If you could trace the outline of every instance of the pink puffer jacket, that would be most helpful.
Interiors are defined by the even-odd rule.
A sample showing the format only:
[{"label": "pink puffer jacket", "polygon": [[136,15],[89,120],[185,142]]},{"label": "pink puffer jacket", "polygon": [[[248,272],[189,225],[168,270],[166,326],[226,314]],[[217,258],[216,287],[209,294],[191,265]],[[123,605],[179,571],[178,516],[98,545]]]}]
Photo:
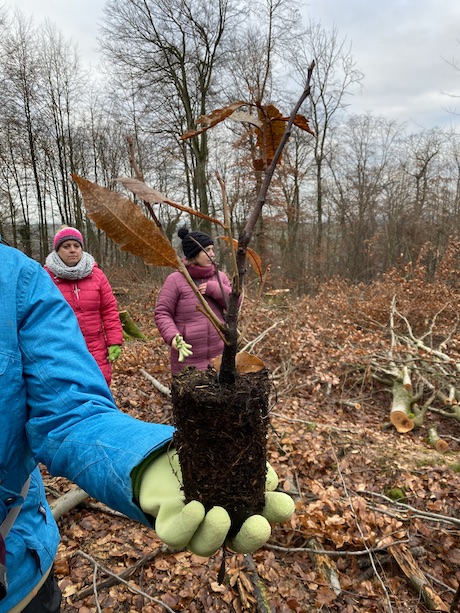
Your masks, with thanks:
[{"label": "pink puffer jacket", "polygon": [[[182,335],[185,341],[191,344],[193,354],[180,363],[178,361],[178,352],[171,348],[171,366],[172,374],[176,374],[188,365],[204,371],[208,366],[211,359],[221,354],[223,350],[223,341],[216,330],[205,315],[196,308],[200,302],[183,275],[177,270],[168,276],[160,292],[155,309],[155,322],[162,337],[167,344],[171,345],[173,338],[178,334]],[[221,321],[224,321],[224,311],[227,307],[228,298],[231,292],[231,286],[228,277],[220,271],[216,272],[214,266],[206,268],[190,264],[187,269],[198,287],[203,282],[207,282],[207,288],[204,296],[211,308]],[[217,273],[221,281],[222,289],[217,278]]]},{"label": "pink puffer jacket", "polygon": [[108,347],[112,345],[121,345],[123,341],[123,333],[118,311],[116,299],[107,278],[101,269],[95,264],[91,273],[83,279],[75,280],[67,280],[56,276],[45,266],[52,279],[74,311],[88,348],[98,364],[108,384],[110,385],[112,374],[112,367],[107,358],[108,354]]}]

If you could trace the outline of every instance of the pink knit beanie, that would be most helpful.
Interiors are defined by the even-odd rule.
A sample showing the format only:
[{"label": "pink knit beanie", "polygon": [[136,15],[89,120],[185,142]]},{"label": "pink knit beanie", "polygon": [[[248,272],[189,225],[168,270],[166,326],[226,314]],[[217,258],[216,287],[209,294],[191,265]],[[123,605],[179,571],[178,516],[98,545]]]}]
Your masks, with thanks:
[{"label": "pink knit beanie", "polygon": [[82,235],[78,229],[71,227],[65,227],[57,232],[54,238],[53,246],[55,251],[59,251],[58,250],[62,243],[68,240],[74,240],[80,243],[83,249],[83,239]]}]

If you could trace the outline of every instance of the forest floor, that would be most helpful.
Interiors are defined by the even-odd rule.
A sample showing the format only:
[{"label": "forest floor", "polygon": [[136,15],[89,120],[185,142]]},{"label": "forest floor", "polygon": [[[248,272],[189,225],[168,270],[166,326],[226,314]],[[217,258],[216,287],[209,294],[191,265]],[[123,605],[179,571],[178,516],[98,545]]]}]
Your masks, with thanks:
[{"label": "forest floor", "polygon": [[[247,349],[264,360],[272,375],[271,429],[268,441],[269,459],[280,477],[279,488],[294,496],[297,511],[288,523],[275,526],[269,543],[250,556],[227,553],[225,582],[217,583],[222,551],[207,560],[186,551],[173,551],[162,545],[154,532],[116,513],[89,498],[58,520],[62,538],[56,561],[56,572],[63,594],[63,612],[89,611],[157,613],[161,611],[230,612],[420,612],[434,609],[449,611],[460,581],[460,421],[444,414],[428,411],[421,426],[401,435],[389,422],[392,391],[372,375],[376,363],[393,350],[387,323],[392,295],[404,295],[399,306],[421,336],[422,326],[435,336],[426,301],[421,304],[412,285],[411,296],[402,282],[386,281],[386,286],[364,297],[359,290],[332,285],[314,299],[271,298],[260,305],[246,335]],[[120,308],[127,310],[149,340],[127,342],[114,368],[112,392],[120,410],[148,422],[171,423],[171,401],[142,373],[142,369],[166,386],[170,384],[168,351],[154,326],[153,313],[157,290],[144,282],[115,289]],[[432,303],[433,317],[441,328],[450,325],[449,348],[457,361],[460,334],[453,328],[459,304],[454,304],[451,320],[434,317],[442,308]],[[52,477],[43,469],[50,501],[73,486],[64,479]],[[432,425],[450,446],[441,454],[429,445],[426,434]],[[106,586],[107,571],[121,576],[123,580]],[[244,314],[251,311],[251,300],[245,300]],[[356,308],[357,300],[367,309]],[[314,553],[318,548],[330,554]],[[260,591],[267,596],[263,605]]]}]

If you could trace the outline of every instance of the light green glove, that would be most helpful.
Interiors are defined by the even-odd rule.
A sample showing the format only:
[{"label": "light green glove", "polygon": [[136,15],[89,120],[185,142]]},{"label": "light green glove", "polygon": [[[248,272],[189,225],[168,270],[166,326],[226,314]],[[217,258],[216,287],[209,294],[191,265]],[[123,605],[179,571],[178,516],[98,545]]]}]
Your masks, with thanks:
[{"label": "light green glove", "polygon": [[111,362],[115,361],[120,356],[121,352],[121,347],[118,345],[110,345],[108,349],[108,360]]},{"label": "light green glove", "polygon": [[[155,529],[159,538],[171,547],[179,549],[186,547],[194,553],[206,557],[215,553],[225,542],[232,522],[226,510],[217,506],[206,513],[204,506],[198,501],[192,501],[185,505],[181,488],[182,479],[178,456],[174,449],[162,454],[151,463],[142,475],[139,496],[140,507],[145,513],[156,517]],[[250,553],[263,546],[270,536],[271,532],[270,522],[281,522],[287,520],[294,512],[294,502],[288,495],[280,492],[267,491],[266,496],[266,504],[261,515],[253,515],[246,520],[234,538],[227,543],[232,550],[241,553]],[[278,481],[275,471],[269,466],[267,478],[267,489],[272,490],[277,486]]]},{"label": "light green glove", "polygon": [[293,514],[295,509],[295,504],[292,498],[286,493],[274,491],[278,485],[278,477],[271,465],[267,463],[266,487],[265,496],[265,505],[262,511],[262,515],[254,515],[248,518],[243,524],[239,531],[233,539],[227,539],[227,545],[234,551],[238,553],[251,553],[264,545],[270,537],[271,533],[271,528],[270,524],[286,522]]},{"label": "light green glove", "polygon": [[180,334],[177,334],[173,341],[173,345],[175,349],[179,352],[179,356],[178,361],[183,362],[185,358],[193,354],[192,350],[191,352],[192,345],[185,342],[183,338]]}]

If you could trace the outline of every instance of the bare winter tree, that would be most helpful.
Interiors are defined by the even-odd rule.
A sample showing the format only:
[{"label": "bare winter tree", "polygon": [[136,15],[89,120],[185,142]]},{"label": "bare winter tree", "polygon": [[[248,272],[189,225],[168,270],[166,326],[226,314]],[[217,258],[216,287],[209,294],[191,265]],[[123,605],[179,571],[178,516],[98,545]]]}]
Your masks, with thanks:
[{"label": "bare winter tree", "polygon": [[316,137],[313,145],[314,149],[315,171],[314,175],[315,189],[315,209],[316,221],[315,256],[310,276],[321,279],[324,264],[323,239],[323,226],[325,217],[324,204],[324,177],[326,170],[326,162],[330,146],[330,132],[340,119],[340,113],[346,105],[346,96],[354,85],[359,84],[363,77],[356,64],[346,39],[340,39],[336,27],[327,32],[319,23],[310,21],[302,40],[302,46],[292,49],[291,60],[297,74],[302,74],[302,69],[310,60],[315,62],[315,77],[311,95],[309,99],[310,108],[307,114],[311,119],[311,125]]},{"label": "bare winter tree", "polygon": [[443,131],[438,128],[409,135],[406,141],[406,150],[401,161],[402,168],[407,175],[411,188],[411,198],[408,209],[409,217],[409,222],[406,228],[404,249],[407,261],[415,261],[421,246],[428,238],[426,231],[430,229],[427,223],[430,210],[435,211],[432,207],[437,186],[436,178],[439,174],[439,166],[437,162],[440,157],[448,137]]},{"label": "bare winter tree", "polygon": [[[296,45],[296,40],[301,34],[301,22],[296,2],[292,0],[263,0],[255,4],[251,3],[252,9],[247,16],[245,25],[233,33],[231,44],[231,69],[226,75],[227,88],[234,100],[243,100],[253,105],[252,112],[257,116],[257,106],[275,104],[284,110],[292,107],[293,102],[285,95],[288,90],[287,73],[284,58],[286,49]],[[234,141],[247,146],[238,148],[238,156],[234,161],[234,174],[228,167],[225,174],[229,200],[235,202],[233,219],[237,230],[243,229],[243,222],[261,187],[263,179],[263,171],[257,170],[256,158],[260,155],[256,143],[257,139],[254,127],[251,123],[234,123],[233,127]],[[254,247],[264,258],[269,252],[273,255],[278,252],[273,250],[273,240],[277,241],[277,235],[266,224],[266,218],[286,218],[287,210],[279,180],[275,179],[273,186],[277,183],[275,191],[270,194],[265,214],[259,218],[253,235]],[[288,176],[292,173],[282,171],[283,176]],[[247,169],[242,181],[242,169]],[[269,233],[272,240],[266,240]]]},{"label": "bare winter tree", "polygon": [[15,196],[20,203],[20,225],[18,231],[21,246],[28,255],[33,255],[31,239],[31,198],[40,211],[43,206],[43,192],[40,175],[41,171],[38,150],[41,126],[36,117],[37,104],[40,94],[40,67],[36,31],[31,22],[25,19],[17,12],[1,40],[2,53],[3,88],[6,94],[2,111],[2,116],[10,128],[7,133],[7,139],[3,147],[4,157],[8,159],[8,165],[13,175],[10,185],[15,184]]},{"label": "bare winter tree", "polygon": [[343,275],[357,282],[368,281],[381,271],[380,264],[381,245],[376,244],[380,233],[387,234],[381,226],[391,214],[384,207],[385,196],[390,185],[396,178],[396,161],[398,150],[398,138],[401,133],[401,127],[395,122],[367,114],[360,116],[353,116],[344,124],[334,131],[332,152],[327,161],[332,181],[329,193],[333,222],[328,234],[328,273]]},{"label": "bare winter tree", "polygon": [[87,73],[81,70],[76,47],[63,39],[62,35],[49,22],[35,27],[32,20],[27,20],[17,11],[6,23],[5,33],[0,42],[0,72],[3,84],[0,109],[0,157],[2,164],[0,187],[4,202],[3,208],[11,230],[10,242],[42,262],[50,249],[48,233],[55,226],[65,222],[83,228],[86,222],[83,215],[78,191],[69,179],[71,171],[85,171],[100,175],[107,182],[117,175],[124,174],[129,167],[126,151],[125,133],[102,105],[103,98],[99,98],[97,111],[90,105],[92,87]]},{"label": "bare winter tree", "polygon": [[[212,107],[219,90],[218,71],[226,61],[226,39],[237,14],[235,4],[230,0],[220,0],[211,3],[206,0],[190,0],[186,2],[175,0],[109,0],[106,6],[101,39],[102,52],[109,58],[112,71],[120,84],[127,78],[132,79],[150,117],[150,129],[161,135],[163,142],[177,142],[179,134],[195,127],[195,119],[204,114]],[[181,145],[183,175],[189,205],[207,214],[209,209],[206,171],[208,156],[208,134],[204,133]]]},{"label": "bare winter tree", "polygon": [[[78,53],[75,46],[65,41],[61,33],[50,23],[46,23],[40,30],[40,61],[43,67],[42,102],[43,100],[42,112],[47,128],[43,141],[51,146],[45,145],[47,192],[53,195],[53,203],[57,206],[61,222],[83,227],[83,216],[77,201],[72,198],[71,186],[68,178],[70,173],[75,171],[76,167],[74,156],[74,138],[78,116],[77,109],[79,102],[84,96],[86,84],[79,63]],[[44,223],[45,232],[48,226]],[[43,236],[45,244],[47,237]]]}]

